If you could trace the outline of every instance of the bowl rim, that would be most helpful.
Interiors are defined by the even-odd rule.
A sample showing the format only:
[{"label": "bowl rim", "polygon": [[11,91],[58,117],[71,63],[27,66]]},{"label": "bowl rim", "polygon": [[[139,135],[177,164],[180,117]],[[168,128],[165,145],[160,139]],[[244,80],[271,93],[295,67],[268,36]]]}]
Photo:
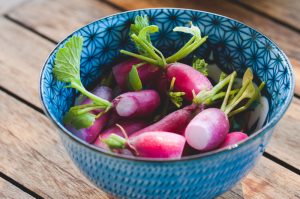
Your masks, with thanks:
[{"label": "bowl rim", "polygon": [[[211,12],[200,10],[183,8],[165,7],[159,7],[157,8],[145,8],[126,11],[120,12],[97,19],[85,25],[78,28],[58,43],[46,59],[43,65],[43,67],[40,73],[39,88],[39,92],[40,100],[42,104],[42,108],[45,114],[56,127],[74,141],[83,146],[96,152],[109,157],[121,159],[130,161],[143,162],[150,162],[148,163],[158,162],[162,163],[175,162],[191,161],[196,159],[205,158],[215,155],[219,155],[223,153],[231,151],[236,150],[247,144],[248,144],[263,135],[268,131],[272,130],[283,116],[287,110],[292,100],[294,95],[295,83],[295,77],[292,65],[286,55],[279,47],[275,42],[265,35],[259,31],[244,23],[232,18],[226,16]],[[226,147],[211,151],[189,156],[185,156],[178,159],[152,158],[138,157],[121,154],[117,154],[95,146],[84,141],[77,137],[68,130],[61,124],[54,119],[54,115],[49,112],[43,98],[43,80],[44,72],[47,66],[49,60],[60,46],[66,41],[73,35],[81,29],[92,24],[105,19],[119,15],[127,13],[132,13],[141,11],[154,10],[168,10],[182,10],[205,13],[206,14],[218,16],[227,19],[234,21],[258,33],[266,39],[269,40],[282,56],[287,64],[287,67],[290,72],[291,87],[286,100],[279,112],[267,123],[260,129],[256,131],[245,140],[240,141],[235,144]]]}]

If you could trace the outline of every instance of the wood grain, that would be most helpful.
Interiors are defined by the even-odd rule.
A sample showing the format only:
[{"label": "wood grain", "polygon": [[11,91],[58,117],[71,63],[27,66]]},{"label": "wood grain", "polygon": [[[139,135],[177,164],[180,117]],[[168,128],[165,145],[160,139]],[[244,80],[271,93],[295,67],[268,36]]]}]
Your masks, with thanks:
[{"label": "wood grain", "polygon": [[209,1],[200,0],[196,1],[176,0],[168,0],[164,1],[156,0],[125,0],[127,1],[119,0],[107,0],[107,1],[127,10],[146,8],[153,7],[179,7],[186,8],[203,10],[216,13],[230,17],[245,23],[246,24],[253,27],[263,33],[277,43],[282,50],[287,54],[293,64],[295,71],[297,75],[296,82],[296,93],[300,96],[300,45],[295,45],[300,39],[300,35],[296,32],[277,23],[267,18],[261,16],[257,14],[239,6],[233,3],[226,1],[213,0]]},{"label": "wood grain", "polygon": [[20,189],[9,182],[1,178],[0,179],[0,198],[5,199],[17,199],[15,198],[22,199],[32,199],[35,198],[25,192],[21,190]]},{"label": "wood grain", "polygon": [[62,145],[57,133],[53,129],[48,119],[41,114],[11,97],[1,92],[0,97],[1,101],[0,106],[0,133],[0,170],[7,175],[43,197],[50,198],[108,198],[108,196],[100,190],[95,188],[88,180],[81,175],[78,169],[74,166]]},{"label": "wood grain", "polygon": [[268,0],[258,1],[236,0],[243,4],[269,16],[279,21],[295,28],[300,31],[300,14],[299,16],[300,10],[300,2],[297,0],[287,0],[283,1],[279,0]]},{"label": "wood grain", "polygon": [[[53,131],[47,118],[13,98],[0,91],[0,96],[2,103],[0,105],[0,132],[0,170],[6,174],[40,195],[47,198],[108,198],[108,196],[88,182],[78,171],[70,160],[59,139],[57,133]],[[222,198],[232,198],[231,196],[238,198],[246,197],[244,198],[267,196],[271,197],[276,195],[293,198],[300,195],[298,185],[300,182],[300,177],[290,171],[263,157],[253,171],[235,188],[231,191],[225,194]]]},{"label": "wood grain", "polygon": [[[64,39],[68,35],[80,27],[97,19],[117,12],[117,10],[106,4],[101,3],[99,0],[88,0],[84,1],[80,0],[65,1],[57,0],[33,0],[30,3],[26,4],[13,12],[9,13],[9,16],[31,27],[41,33],[57,41]],[[26,17],[26,20],[23,20],[23,17]]]},{"label": "wood grain", "polygon": [[0,0],[0,14],[5,14],[3,13],[7,12],[12,9],[24,3],[30,1],[28,0],[8,0],[10,1],[4,0]]},{"label": "wood grain", "polygon": [[39,107],[41,107],[39,98],[38,97],[38,85],[40,72],[42,68],[43,64],[46,59],[48,55],[54,47],[54,45],[44,39],[39,37],[32,33],[3,18],[0,18],[0,29],[2,33],[0,35],[0,47],[1,51],[0,56],[0,85],[13,92],[17,95]]},{"label": "wood grain", "polygon": [[281,121],[280,121],[275,129],[273,136],[268,146],[266,151],[276,157],[286,162],[300,170],[300,135],[299,137],[300,129],[300,99],[294,98],[289,109],[283,117]]}]

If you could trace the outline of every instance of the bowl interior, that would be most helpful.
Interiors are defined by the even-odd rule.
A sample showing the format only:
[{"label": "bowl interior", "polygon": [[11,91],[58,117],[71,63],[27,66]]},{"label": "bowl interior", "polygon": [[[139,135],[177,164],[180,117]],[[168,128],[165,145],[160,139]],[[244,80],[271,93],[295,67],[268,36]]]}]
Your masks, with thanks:
[{"label": "bowl interior", "polygon": [[128,34],[130,26],[133,22],[136,15],[148,15],[150,23],[158,26],[160,31],[152,36],[153,44],[167,56],[176,51],[191,37],[186,34],[173,32],[173,28],[177,26],[187,26],[190,21],[201,29],[201,34],[209,36],[207,42],[203,45],[194,53],[181,61],[187,63],[191,63],[192,56],[202,57],[211,62],[216,62],[219,67],[228,72],[235,70],[241,75],[245,71],[247,67],[250,67],[256,76],[260,79],[266,82],[266,88],[269,94],[267,96],[270,107],[265,125],[278,113],[282,114],[287,107],[292,97],[294,86],[294,80],[290,65],[284,53],[271,41],[263,35],[255,30],[235,20],[214,14],[195,10],[177,9],[166,9],[152,9],[140,10],[122,13],[104,18],[87,25],[76,31],[58,45],[47,60],[41,75],[41,98],[47,112],[54,121],[62,128],[62,118],[65,113],[73,103],[77,93],[74,90],[65,88],[65,84],[56,80],[53,76],[52,70],[57,49],[63,46],[67,39],[73,35],[81,35],[84,39],[84,45],[81,58],[81,76],[83,84],[88,88],[90,88],[97,83],[103,73],[109,69],[116,63],[120,62],[124,57],[120,55],[119,50],[124,49],[134,51],[134,47],[130,40]]}]

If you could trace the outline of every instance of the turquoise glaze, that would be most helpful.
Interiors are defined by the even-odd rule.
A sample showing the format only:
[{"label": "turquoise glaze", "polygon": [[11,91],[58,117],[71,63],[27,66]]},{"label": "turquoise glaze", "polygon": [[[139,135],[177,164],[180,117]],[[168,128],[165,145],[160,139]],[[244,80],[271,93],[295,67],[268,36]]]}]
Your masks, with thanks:
[{"label": "turquoise glaze", "polygon": [[[83,27],[73,33],[56,47],[47,60],[42,71],[40,82],[40,92],[43,105],[48,116],[58,129],[63,142],[74,162],[85,176],[100,188],[113,195],[122,198],[212,198],[229,190],[252,169],[258,159],[262,154],[272,134],[273,129],[283,115],[290,103],[293,95],[294,85],[294,78],[291,65],[283,52],[269,39],[255,30],[239,22],[229,18],[211,13],[193,10],[165,8],[166,9],[149,9],[126,12],[107,17],[94,22]],[[163,51],[166,56],[176,51],[189,39],[189,35],[171,31],[176,26],[187,26],[190,21],[195,25],[200,27],[202,35],[209,35],[208,41],[193,54],[207,59],[212,58],[223,70],[228,71],[236,70],[241,75],[247,67],[251,67],[255,75],[266,82],[267,96],[270,105],[267,119],[263,128],[253,134],[249,140],[240,143],[235,147],[184,158],[180,160],[152,160],[140,158],[136,159],[124,156],[118,156],[94,147],[78,139],[62,125],[61,118],[73,103],[76,95],[74,90],[65,88],[65,84],[55,80],[52,73],[53,63],[57,49],[63,46],[67,39],[73,35],[80,35],[84,37],[84,44],[81,62],[81,77],[85,86],[90,87],[96,84],[102,73],[123,59],[119,52],[120,49],[135,50],[128,36],[129,27],[136,15],[144,15],[148,15],[151,23],[159,26],[160,32],[152,36],[154,45]],[[192,55],[181,62],[189,63]]]}]

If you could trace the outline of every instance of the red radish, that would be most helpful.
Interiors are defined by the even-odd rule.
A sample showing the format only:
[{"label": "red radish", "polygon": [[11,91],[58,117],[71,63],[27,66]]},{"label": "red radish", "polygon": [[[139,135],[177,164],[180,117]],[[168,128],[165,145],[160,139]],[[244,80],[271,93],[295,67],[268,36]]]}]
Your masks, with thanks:
[{"label": "red radish", "polygon": [[167,65],[167,77],[170,82],[174,76],[176,79],[174,86],[175,90],[178,91],[185,92],[185,94],[184,98],[189,101],[193,101],[193,95],[192,91],[194,90],[195,94],[197,94],[201,91],[204,90],[209,91],[212,87],[212,85],[208,78],[204,75],[195,69],[188,65],[180,63],[174,63]]},{"label": "red radish", "polygon": [[[111,114],[107,112],[95,120],[95,121],[92,126],[78,130],[69,125],[66,125],[67,129],[69,130],[78,137],[87,142],[90,143],[94,142],[94,141],[104,126],[106,125],[110,115]],[[100,86],[95,89],[91,92],[95,95],[109,101],[112,100],[112,89],[106,86]],[[89,104],[93,102],[89,98],[85,98],[81,103],[81,105],[85,104]],[[92,113],[97,114],[104,110],[102,109],[99,109],[91,111]]]},{"label": "red radish", "polygon": [[[127,87],[127,81],[128,75],[133,65],[139,64],[143,62],[142,61],[138,59],[134,58],[120,63],[114,66],[112,70],[116,81],[118,85],[123,91],[128,90]],[[148,83],[152,83],[153,80],[156,79],[160,72],[159,68],[151,64],[147,63],[146,63],[136,68],[143,85],[147,85]]]},{"label": "red radish", "polygon": [[[107,129],[99,135],[98,140],[97,138],[93,144],[101,148],[107,148],[107,147],[102,141],[101,143],[101,139],[105,139],[109,137],[113,133],[118,135],[122,137],[124,137],[124,136],[121,130],[118,126],[115,125]],[[134,132],[139,130],[143,128],[147,125],[147,123],[143,121],[120,121],[119,124],[123,127],[126,132],[128,136]]]},{"label": "red radish", "polygon": [[158,94],[155,90],[144,90],[140,91],[123,93],[113,100],[113,104],[118,115],[124,117],[142,117],[151,115],[158,107],[160,104],[160,98]]},{"label": "red radish", "polygon": [[142,134],[132,137],[125,139],[115,134],[111,134],[109,138],[103,140],[103,142],[107,144],[111,149],[124,149],[125,147],[134,151],[136,155],[140,157],[155,158],[171,158],[169,159],[177,158],[181,158],[182,154],[186,140],[185,140],[184,136],[179,135],[174,133],[161,131],[154,131],[152,132],[146,132]]},{"label": "red radish", "polygon": [[137,136],[146,132],[157,131],[164,131],[177,133],[181,134],[192,118],[194,113],[197,109],[195,105],[191,105],[181,109],[180,109],[171,113],[155,123],[140,130],[136,132],[130,136],[128,137],[132,137]]},{"label": "red radish", "polygon": [[228,146],[236,143],[243,140],[248,138],[248,135],[244,133],[240,132],[234,132],[227,134],[227,135],[224,141],[219,148],[227,147]]},{"label": "red radish", "polygon": [[191,121],[186,127],[185,136],[189,145],[194,148],[201,151],[208,151],[217,148],[224,140],[226,136],[229,131],[229,122],[226,114],[222,110],[215,108],[211,108],[204,110],[194,117]]}]

